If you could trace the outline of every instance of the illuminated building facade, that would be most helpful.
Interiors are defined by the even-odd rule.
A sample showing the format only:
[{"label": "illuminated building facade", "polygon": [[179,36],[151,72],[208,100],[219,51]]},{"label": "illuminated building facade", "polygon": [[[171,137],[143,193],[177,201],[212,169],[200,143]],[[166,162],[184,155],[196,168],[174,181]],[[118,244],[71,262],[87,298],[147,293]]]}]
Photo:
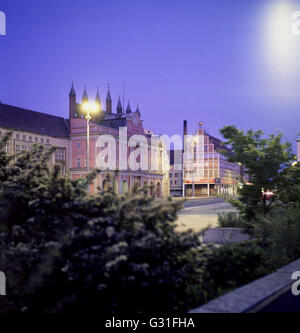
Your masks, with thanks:
[{"label": "illuminated building facade", "polygon": [[[140,112],[138,106],[135,112],[132,112],[129,102],[125,111],[124,111],[119,97],[115,113],[112,112],[112,100],[109,87],[106,98],[106,109],[99,112],[91,118],[90,129],[90,168],[98,168],[101,170],[94,182],[90,187],[90,192],[95,193],[98,188],[103,189],[108,186],[107,176],[108,172],[115,176],[115,191],[120,194],[132,189],[136,183],[141,187],[145,186],[150,186],[149,194],[154,194],[158,197],[169,195],[169,169],[168,160],[163,158],[165,150],[164,143],[149,130],[144,130]],[[82,106],[82,104],[88,101],[88,96],[85,88],[82,99],[82,103],[77,103],[74,87],[72,86],[69,96],[70,140],[70,172],[72,179],[84,178],[87,172],[87,132],[85,116]],[[106,148],[97,146],[97,141],[99,137],[104,135],[110,136],[115,143],[115,162],[113,167],[98,167],[97,160],[100,152]],[[139,142],[138,137],[144,139],[147,146],[146,156],[142,156],[138,151]],[[133,168],[129,166],[130,155],[135,153],[136,167]],[[101,101],[99,91],[97,91],[95,102],[101,105]],[[108,163],[108,159],[114,158],[114,156],[103,156],[104,159],[103,164]],[[120,135],[120,131],[125,130],[124,135]],[[154,169],[153,159],[157,159]],[[146,164],[144,168],[140,167],[142,163]],[[113,172],[118,169],[117,173]]]},{"label": "illuminated building facade", "polygon": [[[244,173],[242,166],[237,163],[232,163],[228,161],[226,156],[221,153],[221,150],[227,149],[222,144],[222,141],[212,136],[203,128],[203,124],[199,122],[199,126],[194,135],[188,135],[187,130],[187,122],[184,120],[184,139],[183,162],[183,173],[182,190],[183,196],[196,196],[231,195],[235,195],[240,182],[245,180],[246,175],[241,175]],[[228,148],[227,152],[232,153]]]}]

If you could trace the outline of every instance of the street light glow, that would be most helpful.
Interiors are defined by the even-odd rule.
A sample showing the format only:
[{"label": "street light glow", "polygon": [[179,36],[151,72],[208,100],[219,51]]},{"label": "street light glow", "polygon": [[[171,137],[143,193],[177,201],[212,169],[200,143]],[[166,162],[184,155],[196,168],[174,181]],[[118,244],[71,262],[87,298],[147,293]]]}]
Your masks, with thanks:
[{"label": "street light glow", "polygon": [[98,103],[92,102],[94,103],[88,102],[86,102],[82,104],[82,109],[87,113],[92,112],[90,113],[95,113],[99,111],[100,111],[101,107]]}]

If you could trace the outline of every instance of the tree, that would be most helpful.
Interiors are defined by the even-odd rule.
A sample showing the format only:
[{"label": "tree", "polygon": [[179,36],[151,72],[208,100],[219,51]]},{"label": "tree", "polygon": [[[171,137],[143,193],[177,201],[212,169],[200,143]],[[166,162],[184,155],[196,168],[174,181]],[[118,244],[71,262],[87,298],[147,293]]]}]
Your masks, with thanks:
[{"label": "tree", "polygon": [[[0,311],[59,312],[77,311],[118,312],[126,310],[137,311],[165,311],[179,309],[187,309],[194,300],[189,287],[199,281],[200,265],[197,259],[197,249],[200,245],[198,235],[191,232],[175,232],[176,213],[183,203],[169,201],[160,201],[145,195],[146,189],[135,188],[133,192],[119,196],[113,190],[113,180],[109,179],[110,185],[108,189],[91,196],[87,192],[85,183],[73,181],[67,176],[60,174],[58,165],[50,169],[48,161],[53,150],[47,150],[42,146],[35,146],[32,150],[13,156],[7,156],[4,147],[9,135],[3,139],[0,155],[0,231],[0,270],[5,272],[7,277],[7,296],[0,299]],[[97,173],[97,169],[87,176],[87,183],[91,183]]]},{"label": "tree", "polygon": [[234,200],[233,202],[248,220],[261,213],[266,214],[275,201],[275,196],[270,200],[262,200],[262,189],[267,190],[275,190],[282,182],[282,171],[289,167],[295,158],[291,148],[291,144],[287,142],[282,142],[282,134],[271,135],[267,138],[263,138],[263,132],[259,130],[257,131],[250,130],[246,131],[240,130],[233,126],[225,126],[220,131],[223,136],[227,141],[223,144],[231,150],[224,150],[223,153],[227,156],[229,161],[241,163],[249,173],[252,185],[244,184],[242,189],[239,190],[240,197],[238,201]]}]

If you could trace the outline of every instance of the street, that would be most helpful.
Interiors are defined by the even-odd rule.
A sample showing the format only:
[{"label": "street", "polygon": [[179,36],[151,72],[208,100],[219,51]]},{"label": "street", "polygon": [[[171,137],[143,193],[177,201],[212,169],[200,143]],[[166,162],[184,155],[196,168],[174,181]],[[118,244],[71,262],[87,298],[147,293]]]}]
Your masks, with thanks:
[{"label": "street", "polygon": [[178,214],[178,218],[177,223],[178,225],[177,230],[183,231],[184,230],[191,229],[198,232],[210,226],[214,227],[218,226],[217,221],[218,213],[234,211],[236,209],[232,207],[230,203],[226,202],[223,198],[189,198],[185,203],[183,208]]}]

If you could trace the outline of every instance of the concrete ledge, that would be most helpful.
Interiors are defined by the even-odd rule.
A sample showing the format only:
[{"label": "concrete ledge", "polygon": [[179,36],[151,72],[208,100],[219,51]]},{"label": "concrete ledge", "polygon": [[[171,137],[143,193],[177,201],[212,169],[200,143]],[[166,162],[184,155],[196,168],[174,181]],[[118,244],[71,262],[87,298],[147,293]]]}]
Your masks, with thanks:
[{"label": "concrete ledge", "polygon": [[189,313],[234,313],[257,312],[252,310],[259,307],[260,304],[266,303],[269,299],[273,299],[275,295],[280,294],[288,289],[294,281],[291,278],[293,272],[299,270],[300,270],[300,259],[299,259],[279,269],[275,272],[228,293],[197,308],[190,311]]},{"label": "concrete ledge", "polygon": [[245,241],[250,239],[249,235],[243,233],[241,228],[209,228],[204,232],[203,236],[203,240],[202,238],[203,243],[213,243],[217,244],[232,243],[238,242]]}]

